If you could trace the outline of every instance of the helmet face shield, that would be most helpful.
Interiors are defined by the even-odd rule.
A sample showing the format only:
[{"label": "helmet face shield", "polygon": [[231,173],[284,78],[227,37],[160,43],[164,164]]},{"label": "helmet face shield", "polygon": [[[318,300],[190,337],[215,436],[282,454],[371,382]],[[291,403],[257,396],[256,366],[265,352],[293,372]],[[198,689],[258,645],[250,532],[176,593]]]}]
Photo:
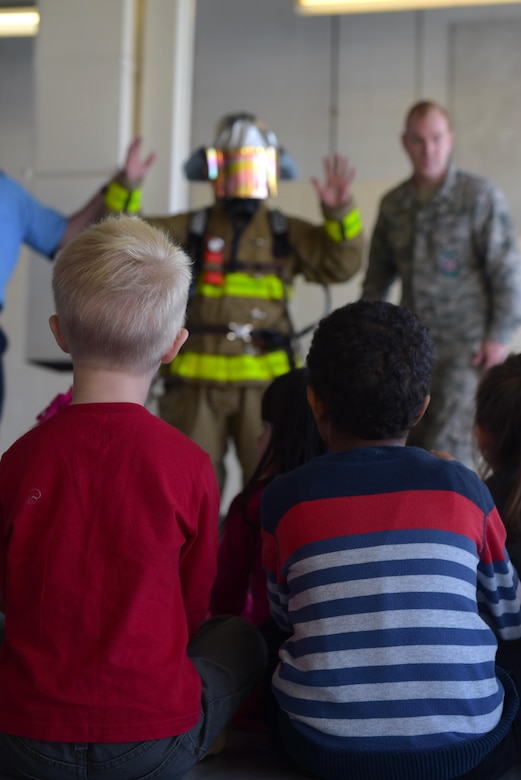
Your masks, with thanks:
[{"label": "helmet face shield", "polygon": [[217,198],[265,199],[277,194],[277,179],[295,179],[299,175],[296,163],[280,145],[276,136],[262,121],[251,114],[243,113],[224,116],[218,124],[213,146],[198,148],[185,163],[185,173],[190,181],[210,181],[214,188]]},{"label": "helmet face shield", "polygon": [[223,148],[210,147],[206,149],[208,179],[213,183],[217,198],[243,198],[264,199],[277,194],[278,154],[276,146],[243,146],[235,148]]}]

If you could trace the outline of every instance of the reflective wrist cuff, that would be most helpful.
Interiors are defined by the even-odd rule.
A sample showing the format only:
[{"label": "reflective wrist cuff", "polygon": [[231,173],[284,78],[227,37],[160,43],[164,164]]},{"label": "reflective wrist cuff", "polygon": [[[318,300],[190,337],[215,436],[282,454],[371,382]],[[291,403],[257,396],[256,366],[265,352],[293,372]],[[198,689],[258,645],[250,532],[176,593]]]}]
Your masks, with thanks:
[{"label": "reflective wrist cuff", "polygon": [[332,220],[326,219],[324,222],[324,227],[331,240],[336,243],[340,243],[343,241],[353,239],[361,233],[363,227],[360,213],[358,209],[355,209],[340,220]]},{"label": "reflective wrist cuff", "polygon": [[141,190],[128,190],[117,182],[113,181],[108,186],[105,195],[105,205],[112,211],[120,212],[123,211],[130,214],[139,212],[141,205]]}]

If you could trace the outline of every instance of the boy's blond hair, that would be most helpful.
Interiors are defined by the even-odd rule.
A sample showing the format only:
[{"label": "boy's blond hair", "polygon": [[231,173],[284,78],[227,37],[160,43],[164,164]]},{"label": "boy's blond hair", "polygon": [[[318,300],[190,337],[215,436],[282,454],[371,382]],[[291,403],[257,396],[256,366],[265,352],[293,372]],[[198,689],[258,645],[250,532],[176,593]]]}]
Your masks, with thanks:
[{"label": "boy's blond hair", "polygon": [[189,257],[161,231],[138,218],[122,215],[109,218],[87,229],[73,240],[61,251],[54,265],[52,285],[61,334],[74,363],[92,367],[126,368],[136,372],[143,372],[159,365],[161,359],[170,349],[184,322],[191,276]]}]

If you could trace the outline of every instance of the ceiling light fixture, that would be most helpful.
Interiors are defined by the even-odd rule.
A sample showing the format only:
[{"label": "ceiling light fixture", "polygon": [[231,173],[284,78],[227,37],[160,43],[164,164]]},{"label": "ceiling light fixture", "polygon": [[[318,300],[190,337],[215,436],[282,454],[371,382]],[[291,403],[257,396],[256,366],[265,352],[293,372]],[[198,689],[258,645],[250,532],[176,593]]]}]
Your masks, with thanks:
[{"label": "ceiling light fixture", "polygon": [[[414,10],[418,10],[462,6],[474,6],[495,4],[499,0],[295,0],[295,9],[298,14],[305,15],[325,15],[352,14]],[[517,4],[520,0],[500,0],[501,4]]]},{"label": "ceiling light fixture", "polygon": [[0,37],[14,37],[35,36],[38,32],[40,17],[38,12],[35,7],[16,7],[4,8],[0,7]]}]

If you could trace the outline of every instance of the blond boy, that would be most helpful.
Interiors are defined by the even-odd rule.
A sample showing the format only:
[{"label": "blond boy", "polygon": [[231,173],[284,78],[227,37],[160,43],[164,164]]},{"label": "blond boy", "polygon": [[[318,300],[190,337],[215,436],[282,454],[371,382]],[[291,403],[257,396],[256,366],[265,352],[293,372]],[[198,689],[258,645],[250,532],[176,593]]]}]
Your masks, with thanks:
[{"label": "blond boy", "polygon": [[56,312],[49,320],[58,345],[72,357],[74,377],[72,404],[15,442],[0,461],[0,593],[5,605],[6,631],[0,654],[0,687],[3,703],[0,714],[0,776],[69,778],[71,773],[105,772],[113,779],[154,775],[154,779],[181,777],[202,756],[255,683],[264,666],[264,645],[259,635],[240,619],[221,618],[204,623],[215,570],[219,493],[209,457],[196,445],[143,407],[152,379],[162,362],[171,362],[188,335],[183,326],[190,279],[190,259],[162,233],[137,218],[121,217],[91,227],[68,245],[55,262],[53,283]]}]

